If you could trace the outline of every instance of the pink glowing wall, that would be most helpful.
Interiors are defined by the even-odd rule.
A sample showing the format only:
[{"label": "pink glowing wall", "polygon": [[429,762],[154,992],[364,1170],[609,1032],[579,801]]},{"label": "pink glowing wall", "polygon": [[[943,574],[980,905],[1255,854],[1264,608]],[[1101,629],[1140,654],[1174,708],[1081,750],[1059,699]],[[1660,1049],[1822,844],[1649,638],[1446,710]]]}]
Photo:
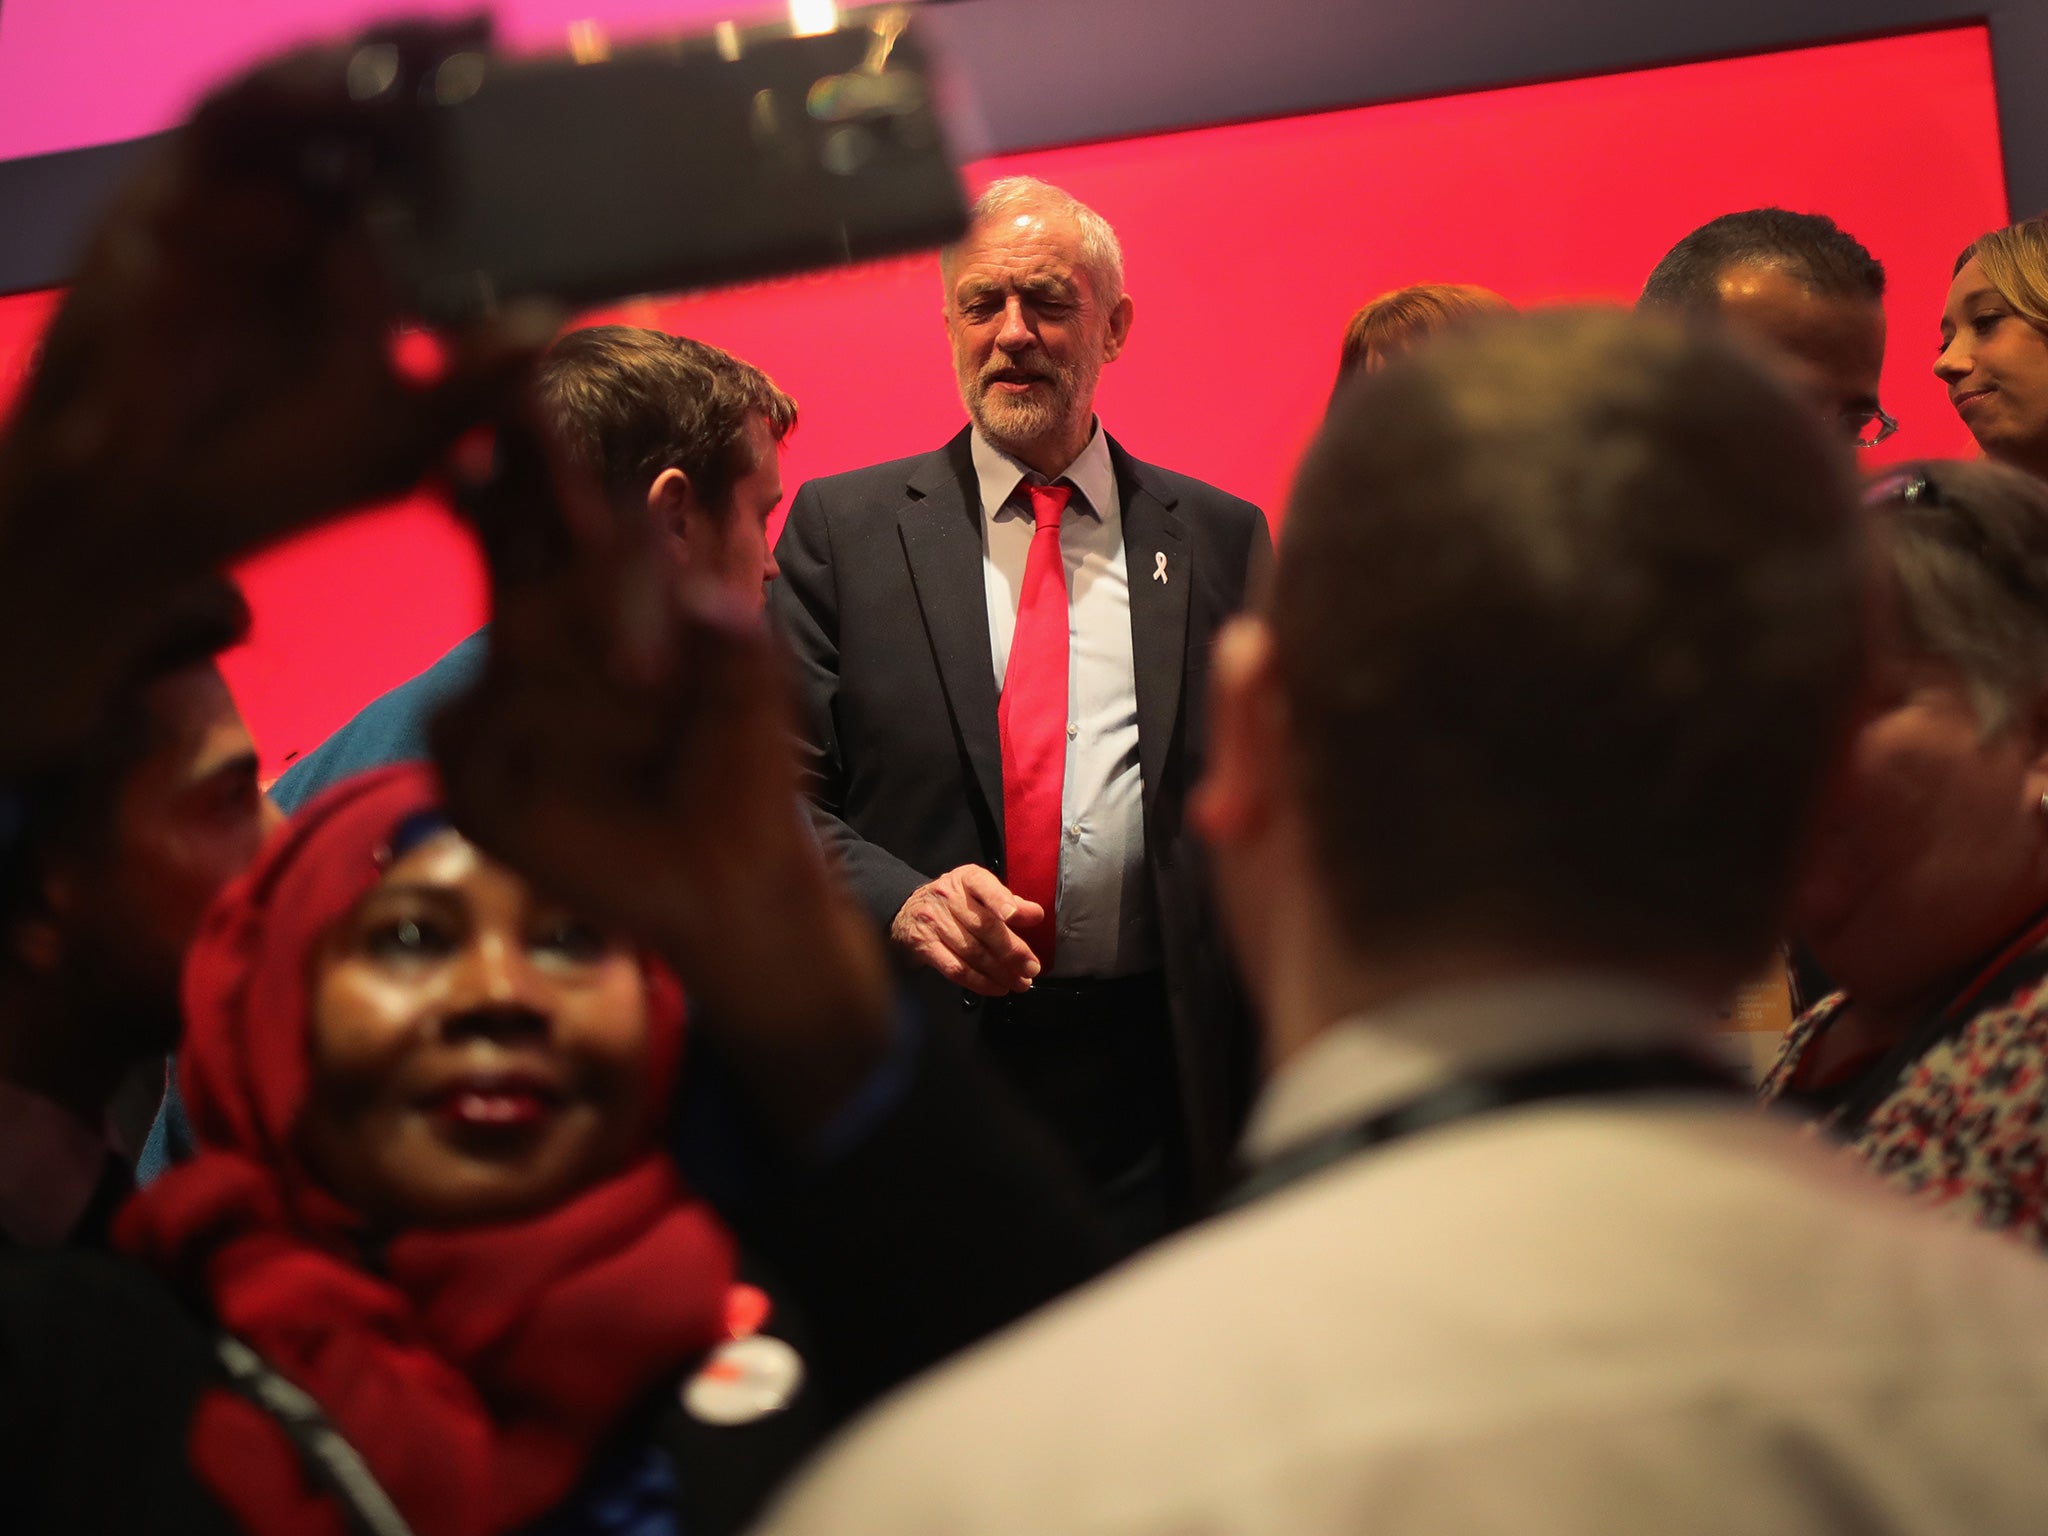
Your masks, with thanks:
[{"label": "pink glowing wall", "polygon": [[273,50],[305,40],[345,33],[390,14],[464,16],[488,8],[495,13],[500,36],[520,46],[546,47],[559,44],[570,22],[595,18],[622,35],[644,30],[692,30],[729,17],[783,10],[771,0],[492,0],[318,0],[5,0],[0,6],[0,160],[141,136],[175,124],[209,83]]},{"label": "pink glowing wall", "polygon": [[[1632,299],[1657,257],[1683,232],[1719,212],[1771,203],[1830,212],[1888,264],[1891,342],[1882,395],[1904,427],[1875,457],[1969,453],[1971,445],[1928,367],[1953,252],[2006,215],[1987,33],[1969,28],[1087,145],[984,162],[975,177],[1026,169],[1067,186],[1102,210],[1121,229],[1138,317],[1130,349],[1104,379],[1102,416],[1134,453],[1202,476],[1280,513],[1293,463],[1322,413],[1344,320],[1360,301],[1399,284],[1431,280],[1483,282],[1520,303]],[[483,617],[475,556],[453,521],[422,498],[293,540],[241,569],[257,618],[252,642],[229,659],[229,672],[272,771],[318,742],[367,699],[425,666]],[[927,256],[709,294],[638,301],[609,317],[694,334],[762,364],[802,402],[803,420],[784,457],[786,483],[936,446],[962,423],[940,321],[935,263]],[[0,299],[0,410],[25,374],[51,296]],[[1,0],[10,18],[19,4],[54,11],[63,0]]]}]

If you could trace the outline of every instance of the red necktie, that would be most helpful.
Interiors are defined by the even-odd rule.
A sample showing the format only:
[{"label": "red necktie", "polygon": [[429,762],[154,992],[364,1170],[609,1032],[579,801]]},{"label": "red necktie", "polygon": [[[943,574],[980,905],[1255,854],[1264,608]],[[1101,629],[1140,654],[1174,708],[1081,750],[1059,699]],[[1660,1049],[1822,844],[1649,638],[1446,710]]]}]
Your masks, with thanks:
[{"label": "red necktie", "polygon": [[998,719],[1002,761],[1006,882],[1012,893],[1041,905],[1047,915],[1043,925],[1017,930],[1047,970],[1053,962],[1068,719],[1069,601],[1059,535],[1061,516],[1072,492],[1068,485],[1026,485],[1035,522],[999,705]]}]

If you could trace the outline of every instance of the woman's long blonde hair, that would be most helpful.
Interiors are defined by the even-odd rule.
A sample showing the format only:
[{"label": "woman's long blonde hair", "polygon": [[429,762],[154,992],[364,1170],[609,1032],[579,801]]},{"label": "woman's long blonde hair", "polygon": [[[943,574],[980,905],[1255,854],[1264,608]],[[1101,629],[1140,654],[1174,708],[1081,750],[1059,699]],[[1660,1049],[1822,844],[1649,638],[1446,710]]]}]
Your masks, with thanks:
[{"label": "woman's long blonde hair", "polygon": [[2048,332],[2048,215],[2022,221],[1981,236],[1960,254],[1953,269],[1957,273],[1972,260],[1976,260],[1988,281],[2020,317]]}]

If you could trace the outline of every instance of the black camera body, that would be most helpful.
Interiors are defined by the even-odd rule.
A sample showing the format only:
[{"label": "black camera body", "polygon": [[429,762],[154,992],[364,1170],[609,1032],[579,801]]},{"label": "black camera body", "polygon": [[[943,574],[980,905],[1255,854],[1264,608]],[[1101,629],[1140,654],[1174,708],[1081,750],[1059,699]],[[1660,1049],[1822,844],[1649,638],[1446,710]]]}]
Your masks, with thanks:
[{"label": "black camera body", "polygon": [[456,322],[528,294],[582,307],[640,293],[669,292],[935,247],[962,233],[967,209],[942,125],[932,73],[903,6],[850,13],[832,31],[798,36],[787,26],[739,28],[592,57],[520,58],[480,48],[449,53],[417,74],[368,41],[350,63],[350,91],[367,102],[386,92],[408,90],[406,171],[376,199],[373,224],[392,277],[423,320]]}]

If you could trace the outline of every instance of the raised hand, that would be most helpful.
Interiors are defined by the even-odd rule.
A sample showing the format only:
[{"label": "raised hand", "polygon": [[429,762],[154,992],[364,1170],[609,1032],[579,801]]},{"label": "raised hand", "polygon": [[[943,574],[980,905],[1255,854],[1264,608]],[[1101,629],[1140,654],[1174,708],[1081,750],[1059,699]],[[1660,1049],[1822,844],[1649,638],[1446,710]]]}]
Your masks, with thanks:
[{"label": "raised hand", "polygon": [[148,628],[163,595],[208,579],[239,554],[324,518],[413,487],[466,428],[504,409],[556,327],[554,314],[527,306],[444,342],[445,365],[431,381],[409,376],[393,360],[400,306],[378,263],[369,225],[376,196],[419,166],[409,140],[419,78],[449,51],[481,44],[477,28],[417,28],[373,41],[372,71],[360,46],[304,51],[268,64],[210,97],[110,210],[82,261],[0,445],[0,656],[35,656],[34,668],[0,664],[0,705],[30,750],[39,732],[60,740]]},{"label": "raised hand", "polygon": [[986,997],[1027,990],[1041,969],[1039,961],[1011,925],[1026,927],[1044,920],[1043,907],[1011,893],[989,870],[972,864],[956,868],[913,891],[891,924],[891,939],[908,958],[937,972],[945,979]]}]

